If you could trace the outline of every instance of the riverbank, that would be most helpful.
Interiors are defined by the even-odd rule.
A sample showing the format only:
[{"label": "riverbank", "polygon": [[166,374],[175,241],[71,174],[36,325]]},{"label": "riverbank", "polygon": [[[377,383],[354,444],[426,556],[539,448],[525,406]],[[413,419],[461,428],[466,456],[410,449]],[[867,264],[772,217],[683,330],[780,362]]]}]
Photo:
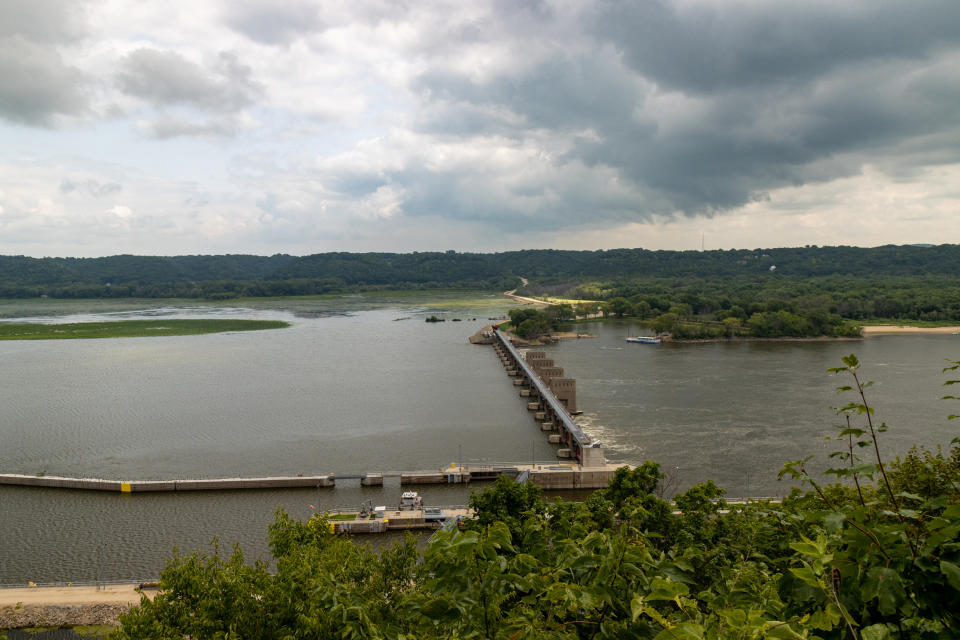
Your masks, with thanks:
[{"label": "riverbank", "polygon": [[35,627],[57,627],[81,625],[103,625],[114,626],[119,624],[119,617],[141,602],[141,594],[151,598],[156,591],[146,590],[141,592],[136,584],[125,585],[32,587],[14,588],[0,588],[0,629]]},{"label": "riverbank", "polygon": [[892,334],[960,334],[960,326],[923,327],[903,325],[871,325],[862,327],[862,332],[865,337],[873,335]]},{"label": "riverbank", "polygon": [[771,343],[790,342],[846,342],[861,341],[863,337],[829,336],[797,337],[793,336],[767,337],[735,336],[733,337],[724,336],[726,337],[702,338],[664,339],[663,342],[668,343],[689,344],[694,343],[698,344],[711,343],[736,342],[767,342]]}]

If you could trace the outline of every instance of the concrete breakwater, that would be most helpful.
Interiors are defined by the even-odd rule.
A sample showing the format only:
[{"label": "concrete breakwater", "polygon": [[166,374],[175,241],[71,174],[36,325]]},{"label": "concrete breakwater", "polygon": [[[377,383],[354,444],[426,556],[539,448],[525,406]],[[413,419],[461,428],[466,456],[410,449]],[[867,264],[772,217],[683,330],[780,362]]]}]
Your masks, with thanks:
[{"label": "concrete breakwater", "polygon": [[71,489],[127,493],[253,489],[333,487],[335,482],[333,476],[309,476],[241,478],[166,480],[153,481],[137,480],[117,480],[90,478],[77,478],[57,476],[35,476],[19,474],[0,474],[0,485],[7,485]]},{"label": "concrete breakwater", "polygon": [[482,464],[457,466],[425,471],[332,475],[314,475],[243,478],[155,480],[122,480],[52,476],[48,475],[0,474],[0,485],[126,493],[248,490],[299,488],[335,488],[337,480],[360,480],[361,486],[382,486],[385,478],[398,478],[401,486],[449,484],[467,484],[472,482],[491,481],[502,475],[531,482],[545,490],[592,489],[606,487],[618,465],[605,465],[586,467],[576,464],[508,463],[497,465]]}]

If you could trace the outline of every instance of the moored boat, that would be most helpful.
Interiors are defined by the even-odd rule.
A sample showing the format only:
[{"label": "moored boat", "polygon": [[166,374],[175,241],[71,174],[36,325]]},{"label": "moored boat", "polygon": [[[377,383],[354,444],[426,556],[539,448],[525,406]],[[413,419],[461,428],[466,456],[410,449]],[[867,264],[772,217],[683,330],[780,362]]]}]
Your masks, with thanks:
[{"label": "moored boat", "polygon": [[650,336],[638,336],[634,337],[627,337],[626,342],[645,344],[660,344],[662,341],[660,337]]}]

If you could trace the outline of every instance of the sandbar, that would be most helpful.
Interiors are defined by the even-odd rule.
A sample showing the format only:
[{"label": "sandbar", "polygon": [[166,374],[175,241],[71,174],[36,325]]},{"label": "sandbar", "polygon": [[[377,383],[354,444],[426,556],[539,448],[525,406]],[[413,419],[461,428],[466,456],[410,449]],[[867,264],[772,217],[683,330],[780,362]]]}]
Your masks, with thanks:
[{"label": "sandbar", "polygon": [[922,327],[899,325],[872,325],[872,326],[862,326],[862,332],[864,336],[885,334],[955,334],[960,333],[960,326],[928,327]]}]

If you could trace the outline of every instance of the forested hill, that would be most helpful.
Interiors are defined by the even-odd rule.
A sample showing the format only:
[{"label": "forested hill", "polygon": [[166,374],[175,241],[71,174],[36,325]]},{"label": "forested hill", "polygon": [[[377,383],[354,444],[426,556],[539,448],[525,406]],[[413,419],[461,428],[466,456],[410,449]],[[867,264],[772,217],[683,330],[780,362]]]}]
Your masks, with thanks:
[{"label": "forested hill", "polygon": [[287,295],[341,290],[354,287],[429,286],[513,287],[518,275],[541,281],[625,278],[723,278],[771,273],[803,277],[830,276],[960,276],[960,245],[929,246],[888,246],[873,248],[841,247],[814,247],[754,250],[676,251],[651,251],[640,249],[595,251],[529,250],[487,254],[446,252],[384,253],[325,253],[306,256],[200,255],[166,257],[122,255],[100,258],[33,258],[21,256],[0,256],[0,297],[27,297],[46,295],[58,297],[143,296],[171,295],[194,296],[221,293],[236,295]]}]

